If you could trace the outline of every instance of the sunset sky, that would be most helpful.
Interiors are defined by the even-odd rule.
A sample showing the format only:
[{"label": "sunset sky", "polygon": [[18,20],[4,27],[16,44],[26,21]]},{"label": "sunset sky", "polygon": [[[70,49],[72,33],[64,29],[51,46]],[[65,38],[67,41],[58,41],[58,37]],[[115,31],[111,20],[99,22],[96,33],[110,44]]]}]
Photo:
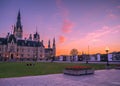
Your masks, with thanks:
[{"label": "sunset sky", "polygon": [[88,45],[90,54],[97,53],[105,53],[105,47],[109,47],[110,51],[111,52],[116,51],[120,51],[120,0],[0,0],[0,37],[5,37],[8,32],[11,32],[12,28],[12,26],[16,23],[18,11],[20,9],[24,34],[24,38],[29,36],[29,34],[34,34],[37,27],[37,30],[40,35],[40,39],[45,41],[44,42],[45,46],[47,46],[47,43],[49,39],[51,40],[51,44],[54,37],[55,37],[56,41],[57,55],[68,55],[71,49],[76,48],[81,53],[82,51],[86,53],[88,53]]}]

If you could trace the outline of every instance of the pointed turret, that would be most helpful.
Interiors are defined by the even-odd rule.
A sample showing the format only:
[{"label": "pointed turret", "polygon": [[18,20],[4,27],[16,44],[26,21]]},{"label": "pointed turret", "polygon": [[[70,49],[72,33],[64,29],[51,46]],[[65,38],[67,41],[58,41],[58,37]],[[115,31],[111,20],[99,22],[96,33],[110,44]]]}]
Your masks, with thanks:
[{"label": "pointed turret", "polygon": [[53,40],[53,49],[55,46],[55,37]]},{"label": "pointed turret", "polygon": [[50,39],[48,42],[48,48],[51,48],[50,43]]},{"label": "pointed turret", "polygon": [[32,40],[32,34],[29,35],[29,40]]},{"label": "pointed turret", "polygon": [[53,40],[53,55],[56,56],[56,49],[55,38]]},{"label": "pointed turret", "polygon": [[36,30],[36,33],[34,35],[34,41],[40,41],[40,36]]},{"label": "pointed turret", "polygon": [[20,10],[19,10],[17,18],[16,27],[21,29],[22,31],[21,19],[21,17]]}]

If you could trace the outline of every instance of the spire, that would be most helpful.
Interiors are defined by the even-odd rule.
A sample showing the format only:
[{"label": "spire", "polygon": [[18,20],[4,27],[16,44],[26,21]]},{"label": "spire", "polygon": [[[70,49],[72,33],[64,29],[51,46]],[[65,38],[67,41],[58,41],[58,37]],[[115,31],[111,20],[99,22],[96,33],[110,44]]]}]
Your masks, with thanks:
[{"label": "spire", "polygon": [[21,19],[20,9],[19,9],[17,17],[16,27],[21,29],[22,31]]},{"label": "spire", "polygon": [[21,19],[20,10],[19,8],[17,19]]},{"label": "spire", "polygon": [[53,39],[53,55],[56,56],[56,49],[55,40],[55,36]]},{"label": "spire", "polygon": [[53,39],[53,49],[55,46],[55,36]]},{"label": "spire", "polygon": [[11,34],[15,33],[14,32],[14,25],[12,25]]},{"label": "spire", "polygon": [[50,46],[50,39],[48,42],[48,48],[52,48]]},{"label": "spire", "polygon": [[36,29],[36,31],[34,35],[34,40],[39,41],[40,41],[40,36],[37,30],[37,26]]},{"label": "spire", "polygon": [[29,35],[29,40],[32,40],[32,34]]},{"label": "spire", "polygon": [[23,34],[23,31],[21,23],[21,18],[20,9],[18,12],[16,25],[14,25],[14,32],[13,32],[16,38],[22,38]]}]

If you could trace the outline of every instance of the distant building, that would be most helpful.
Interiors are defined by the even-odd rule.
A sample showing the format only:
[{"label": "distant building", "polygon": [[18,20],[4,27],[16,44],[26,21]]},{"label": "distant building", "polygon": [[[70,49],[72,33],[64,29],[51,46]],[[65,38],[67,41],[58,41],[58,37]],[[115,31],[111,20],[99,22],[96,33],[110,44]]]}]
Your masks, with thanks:
[{"label": "distant building", "polygon": [[55,38],[53,40],[53,44],[51,48],[50,45],[50,39],[48,43],[48,48],[45,48],[43,43],[43,39],[41,42],[40,37],[40,36],[36,30],[36,32],[34,35],[33,33],[33,37],[31,33],[28,39],[24,38],[26,39],[23,39],[23,27],[21,23],[21,18],[20,11],[18,12],[17,21],[13,28],[14,28],[13,34],[8,33],[6,37],[4,38],[0,38],[0,59],[7,59],[5,60],[10,59],[42,59],[47,56],[54,56],[56,55],[56,51]]},{"label": "distant building", "polygon": [[106,55],[108,56],[108,61],[113,61],[113,55],[111,54]]},{"label": "distant building", "polygon": [[89,56],[89,61],[101,61],[101,58],[99,53],[95,54]]},{"label": "distant building", "polygon": [[111,53],[112,55],[112,61],[120,61],[120,52],[113,52]]}]

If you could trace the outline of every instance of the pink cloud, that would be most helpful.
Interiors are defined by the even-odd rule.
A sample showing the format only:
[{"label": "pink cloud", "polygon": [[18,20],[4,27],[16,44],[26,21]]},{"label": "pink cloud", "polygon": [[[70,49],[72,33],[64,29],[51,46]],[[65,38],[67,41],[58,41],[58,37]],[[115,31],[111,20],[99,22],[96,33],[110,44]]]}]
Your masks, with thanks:
[{"label": "pink cloud", "polygon": [[59,36],[59,43],[64,43],[66,39],[64,36]]},{"label": "pink cloud", "polygon": [[120,33],[120,25],[118,25],[113,27],[105,26],[104,26],[98,30],[95,31],[87,34],[85,38],[83,38],[83,40],[87,40],[92,42],[96,42],[100,41],[100,38],[105,36],[114,34],[119,33]]},{"label": "pink cloud", "polygon": [[[87,53],[88,53],[88,45],[90,46],[90,51],[89,53],[95,53],[100,52],[98,53],[103,52],[104,52],[104,49],[106,45],[111,44],[111,46],[116,42],[112,41],[112,43],[108,43],[108,41],[110,41],[112,36],[112,39],[115,35],[116,36],[120,34],[120,25],[115,25],[117,26],[110,26],[112,27],[108,26],[104,26],[98,29],[99,30],[95,30],[91,32],[90,32],[81,38],[77,37],[74,41],[69,41],[71,42],[67,41],[63,44],[65,44],[68,46],[65,46],[66,49],[71,50],[71,48],[76,48],[81,51],[83,51]],[[61,39],[65,39],[63,38],[61,37]],[[60,47],[62,47],[61,44]]]},{"label": "pink cloud", "polygon": [[113,29],[115,30],[111,33],[119,33],[120,35],[120,25],[115,26]]},{"label": "pink cloud", "polygon": [[[74,27],[74,23],[68,19],[68,11],[63,2],[61,1],[63,0],[56,0],[56,4],[58,8],[58,9],[60,12],[61,16],[63,20],[63,24],[61,30],[63,31],[61,32],[67,33],[71,32],[73,27]],[[57,15],[59,15],[58,12]]]},{"label": "pink cloud", "polygon": [[104,26],[100,29],[95,31],[88,34],[87,37],[98,38],[102,36],[111,32],[111,30],[108,26]]},{"label": "pink cloud", "polygon": [[112,19],[116,19],[118,17],[114,14],[111,13],[107,16]]},{"label": "pink cloud", "polygon": [[62,31],[65,33],[71,32],[73,27],[74,27],[74,26],[73,22],[70,21],[66,19],[63,21]]},{"label": "pink cloud", "polygon": [[120,9],[120,5],[118,6],[116,7]]},{"label": "pink cloud", "polygon": [[[105,11],[107,12],[107,16],[106,17],[108,21],[112,19],[118,19],[120,17],[114,12],[118,10],[114,9],[115,10],[112,9],[110,10]],[[117,6],[117,8],[118,8],[118,7]]]},{"label": "pink cloud", "polygon": [[[110,26],[104,26],[101,28],[92,32],[90,32],[80,39],[81,38],[78,38],[70,43],[69,44],[73,45],[74,43],[75,46],[79,46],[80,44],[83,45],[79,47],[81,48],[83,46],[90,45],[94,46],[96,44],[98,46],[104,46],[106,42],[107,41],[103,40],[104,37],[108,37],[114,35],[120,34],[120,25],[116,25],[118,26],[108,27]],[[68,44],[67,46],[69,46]]]}]

